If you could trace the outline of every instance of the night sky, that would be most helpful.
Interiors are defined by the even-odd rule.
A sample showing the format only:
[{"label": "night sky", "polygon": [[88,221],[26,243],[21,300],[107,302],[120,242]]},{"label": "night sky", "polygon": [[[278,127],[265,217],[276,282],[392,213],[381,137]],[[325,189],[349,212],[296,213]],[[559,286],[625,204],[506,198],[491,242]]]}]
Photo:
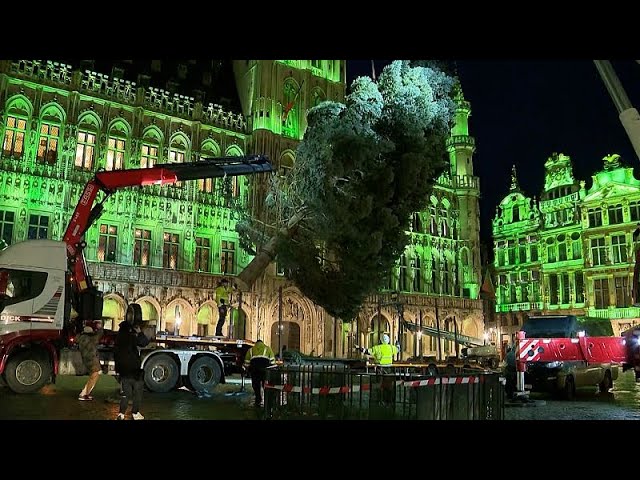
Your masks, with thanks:
[{"label": "night sky", "polygon": [[[574,177],[587,181],[587,189],[592,185],[591,175],[601,168],[603,155],[619,152],[625,165],[635,167],[639,161],[620,121],[615,107],[592,61],[588,60],[517,61],[503,60],[457,60],[455,63],[466,99],[471,103],[470,134],[475,137],[474,172],[481,180],[481,237],[484,242],[491,242],[491,223],[497,205],[508,192],[512,164],[516,166],[520,185],[526,195],[539,197],[544,184],[544,162],[555,151],[571,156],[574,168]],[[640,109],[640,65],[633,60],[611,62],[633,106]],[[358,75],[371,75],[371,60],[350,60],[347,64],[348,84]],[[380,73],[389,60],[376,60],[376,74]],[[636,169],[635,176],[640,179],[640,169]]]}]

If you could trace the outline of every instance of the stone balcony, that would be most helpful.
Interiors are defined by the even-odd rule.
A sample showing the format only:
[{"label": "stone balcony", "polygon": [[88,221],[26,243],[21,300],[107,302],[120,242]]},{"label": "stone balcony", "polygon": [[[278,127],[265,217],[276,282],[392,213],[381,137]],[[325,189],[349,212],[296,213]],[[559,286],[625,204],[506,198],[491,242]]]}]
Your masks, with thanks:
[{"label": "stone balcony", "polygon": [[132,283],[151,286],[161,286],[183,288],[194,288],[215,289],[219,280],[226,276],[206,273],[193,272],[165,269],[157,267],[148,267],[134,266],[102,262],[87,262],[87,269],[94,281]]}]

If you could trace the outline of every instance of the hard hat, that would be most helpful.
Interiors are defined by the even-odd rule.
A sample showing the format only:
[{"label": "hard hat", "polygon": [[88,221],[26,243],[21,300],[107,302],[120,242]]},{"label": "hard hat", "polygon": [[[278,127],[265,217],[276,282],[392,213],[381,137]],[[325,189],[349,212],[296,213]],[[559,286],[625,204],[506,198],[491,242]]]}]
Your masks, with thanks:
[{"label": "hard hat", "polygon": [[385,333],[382,337],[382,341],[384,344],[388,344],[390,343],[390,339],[389,335]]}]

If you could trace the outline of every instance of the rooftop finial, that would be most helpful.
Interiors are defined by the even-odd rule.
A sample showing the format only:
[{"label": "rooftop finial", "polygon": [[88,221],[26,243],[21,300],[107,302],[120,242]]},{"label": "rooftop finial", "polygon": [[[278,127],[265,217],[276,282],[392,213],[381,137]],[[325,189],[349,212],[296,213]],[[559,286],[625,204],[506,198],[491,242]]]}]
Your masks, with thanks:
[{"label": "rooftop finial", "polygon": [[511,182],[510,188],[510,192],[516,191],[520,191],[520,189],[517,178],[517,174],[515,165],[512,165]]}]

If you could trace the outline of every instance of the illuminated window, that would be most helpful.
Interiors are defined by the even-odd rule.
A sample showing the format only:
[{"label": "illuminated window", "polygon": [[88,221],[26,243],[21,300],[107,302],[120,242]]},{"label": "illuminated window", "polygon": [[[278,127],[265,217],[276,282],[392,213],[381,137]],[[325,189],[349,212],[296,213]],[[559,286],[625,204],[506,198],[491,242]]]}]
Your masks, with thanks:
[{"label": "illuminated window", "polygon": [[223,239],[221,243],[220,266],[220,272],[226,274],[235,274],[235,242],[228,241]]},{"label": "illuminated window", "polygon": [[631,291],[629,287],[629,276],[615,276],[614,279],[615,286],[616,304],[616,308],[622,308],[631,306]]},{"label": "illuminated window", "polygon": [[[203,143],[201,150],[201,160],[207,160],[219,157],[219,147],[212,140],[208,140]],[[198,179],[198,190],[202,192],[211,193],[215,192],[216,188],[216,178],[205,178],[203,179]]]},{"label": "illuminated window", "polygon": [[164,232],[163,239],[163,268],[176,270],[178,267],[179,241],[179,235],[167,232]]},{"label": "illuminated window", "polygon": [[413,268],[414,272],[413,283],[413,290],[416,292],[422,292],[423,290],[422,274],[421,265],[421,259],[417,256],[414,260],[414,264]]},{"label": "illuminated window", "polygon": [[60,130],[59,126],[46,123],[42,123],[40,130],[40,136],[36,160],[39,163],[50,165],[54,165],[56,161]]},{"label": "illuminated window", "polygon": [[572,257],[573,259],[577,259],[581,258],[582,254],[582,249],[581,245],[580,234],[576,232],[575,232],[571,235],[572,243]]},{"label": "illuminated window", "polygon": [[606,261],[606,251],[605,240],[602,236],[602,238],[591,239],[591,254],[594,267],[595,266],[604,265]]},{"label": "illuminated window", "polygon": [[518,258],[519,263],[525,263],[527,262],[526,251],[526,245],[522,243],[520,243],[518,248],[519,252],[519,260]]},{"label": "illuminated window", "polygon": [[561,304],[568,304],[570,301],[570,293],[569,274],[567,273],[563,273],[561,277],[562,284],[561,297]]},{"label": "illuminated window", "polygon": [[531,253],[531,261],[534,262],[538,261],[538,246],[536,245],[531,245],[530,249]]},{"label": "illuminated window", "polygon": [[612,243],[613,263],[627,263],[627,249],[625,235],[612,235],[611,240]]},{"label": "illuminated window", "polygon": [[602,213],[600,209],[591,209],[588,211],[589,225],[591,227],[595,227],[602,226]]},{"label": "illuminated window", "polygon": [[134,254],[134,265],[143,266],[147,266],[150,264],[151,246],[151,231],[143,229],[136,228],[135,231]]},{"label": "illuminated window", "polygon": [[98,261],[116,262],[117,234],[117,226],[113,225],[101,224],[99,228],[99,240],[97,256]]},{"label": "illuminated window", "polygon": [[78,131],[77,142],[75,164],[76,168],[89,170],[93,167],[93,163],[95,148],[96,135],[87,131]]},{"label": "illuminated window", "polygon": [[610,225],[623,223],[623,211],[622,206],[623,205],[619,204],[608,207],[608,211],[609,223]]},{"label": "illuminated window", "polygon": [[584,276],[582,272],[574,272],[575,278],[576,299],[576,303],[584,303]]},{"label": "illuminated window", "polygon": [[26,130],[26,119],[11,116],[8,116],[6,126],[3,147],[3,155],[6,157],[11,157],[17,159],[22,158],[24,151],[24,142]]},{"label": "illuminated window", "polygon": [[[169,163],[184,163],[185,152],[174,147],[172,147],[169,152]],[[180,188],[184,185],[182,181],[178,181],[173,184],[169,184],[173,187]]]},{"label": "illuminated window", "polygon": [[48,239],[49,216],[43,215],[35,215],[31,214],[29,218],[28,239]]},{"label": "illuminated window", "polygon": [[123,168],[124,162],[126,143],[125,139],[110,137],[108,141],[108,145],[107,158],[105,169],[108,170],[118,170]]},{"label": "illuminated window", "polygon": [[609,292],[608,279],[604,278],[605,279],[595,279],[594,282],[595,308],[599,309],[608,308],[610,301],[609,296]]},{"label": "illuminated window", "polygon": [[629,206],[630,212],[630,217],[631,221],[640,221],[640,201],[636,201],[634,202],[630,202]]},{"label": "illuminated window", "polygon": [[549,276],[550,300],[550,304],[554,305],[558,305],[559,295],[558,274],[550,274]]},{"label": "illuminated window", "polygon": [[0,242],[4,241],[4,245],[0,243],[0,249],[11,244],[12,240],[13,231],[14,223],[14,212],[8,211],[0,210]]},{"label": "illuminated window", "polygon": [[195,271],[202,272],[210,272],[210,261],[211,253],[210,238],[196,237],[196,247],[194,267]]},{"label": "illuminated window", "polygon": [[400,259],[399,266],[399,287],[398,287],[400,291],[408,291],[408,277],[407,260],[405,255],[403,254]]},{"label": "illuminated window", "polygon": [[154,166],[158,161],[158,147],[147,144],[142,144],[141,151],[140,168],[150,168]]},{"label": "illuminated window", "polygon": [[562,241],[558,243],[558,257],[559,261],[566,261],[567,259],[567,247],[566,242]]}]

